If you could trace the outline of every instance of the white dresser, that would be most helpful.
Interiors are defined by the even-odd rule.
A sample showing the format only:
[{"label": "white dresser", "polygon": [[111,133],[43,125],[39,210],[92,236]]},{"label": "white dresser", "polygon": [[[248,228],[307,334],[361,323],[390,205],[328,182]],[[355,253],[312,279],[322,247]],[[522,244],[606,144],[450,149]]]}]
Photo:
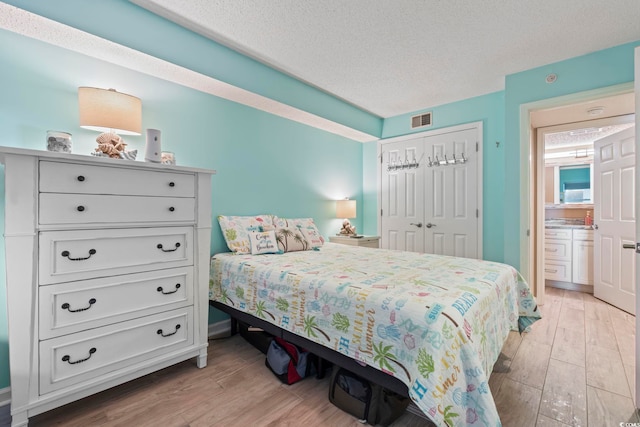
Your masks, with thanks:
[{"label": "white dresser", "polygon": [[12,420],[12,427],[27,425],[29,417],[190,358],[196,358],[198,368],[207,364],[208,289],[211,219],[211,176],[214,171],[148,163],[0,147],[0,159],[5,166],[5,235]]}]

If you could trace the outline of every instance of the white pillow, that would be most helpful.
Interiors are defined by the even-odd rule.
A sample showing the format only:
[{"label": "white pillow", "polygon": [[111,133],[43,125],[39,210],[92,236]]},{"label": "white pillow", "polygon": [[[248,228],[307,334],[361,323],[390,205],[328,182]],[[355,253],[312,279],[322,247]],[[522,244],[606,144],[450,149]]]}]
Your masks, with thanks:
[{"label": "white pillow", "polygon": [[301,232],[306,239],[309,245],[309,248],[313,249],[321,247],[323,245],[324,241],[322,237],[317,229],[307,228],[300,228]]},{"label": "white pillow", "polygon": [[251,254],[255,255],[260,254],[267,254],[278,253],[280,252],[276,238],[275,231],[271,230],[269,231],[253,232],[249,233],[249,237],[250,243]]},{"label": "white pillow", "polygon": [[313,247],[321,247],[325,240],[320,233],[313,219],[314,218],[280,218],[276,216],[273,218],[273,222],[276,228],[291,227],[296,227],[301,230],[306,229],[315,231],[321,242],[321,244]]},{"label": "white pillow", "polygon": [[273,226],[273,215],[241,216],[227,216],[219,215],[218,219],[225,241],[230,251],[242,254],[247,254],[251,253],[249,238],[249,233],[255,231],[262,231],[263,226]]}]

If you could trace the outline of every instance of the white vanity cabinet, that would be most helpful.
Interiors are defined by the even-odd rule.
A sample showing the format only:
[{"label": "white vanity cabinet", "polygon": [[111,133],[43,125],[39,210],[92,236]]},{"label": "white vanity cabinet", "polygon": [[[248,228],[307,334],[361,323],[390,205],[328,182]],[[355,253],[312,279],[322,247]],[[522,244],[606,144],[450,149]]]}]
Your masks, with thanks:
[{"label": "white vanity cabinet", "polygon": [[572,250],[573,254],[572,259],[572,282],[585,285],[593,285],[593,244],[593,230],[589,230],[573,229],[573,245]]},{"label": "white vanity cabinet", "polygon": [[560,281],[571,282],[572,266],[572,230],[566,229],[553,228],[551,229],[545,229],[545,279]]},{"label": "white vanity cabinet", "polygon": [[123,160],[0,147],[0,158],[5,167],[5,233],[12,427],[27,426],[29,417],[194,357],[201,368],[207,364],[208,295],[211,217],[211,176],[215,171]]},{"label": "white vanity cabinet", "polygon": [[593,285],[593,230],[587,229],[555,228],[545,228],[545,279],[550,280],[586,285]]}]

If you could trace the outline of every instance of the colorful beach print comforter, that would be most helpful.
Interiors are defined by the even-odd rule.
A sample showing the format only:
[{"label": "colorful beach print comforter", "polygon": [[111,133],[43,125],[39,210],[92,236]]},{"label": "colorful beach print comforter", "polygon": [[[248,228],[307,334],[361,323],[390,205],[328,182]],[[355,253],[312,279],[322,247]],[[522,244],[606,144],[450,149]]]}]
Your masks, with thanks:
[{"label": "colorful beach print comforter", "polygon": [[488,378],[510,330],[522,330],[541,317],[527,284],[513,267],[495,262],[325,243],[319,250],[267,255],[241,255],[226,253],[215,255],[211,262],[210,298],[263,319],[394,376],[407,384],[411,399],[439,426],[500,426],[500,420],[488,384]]}]

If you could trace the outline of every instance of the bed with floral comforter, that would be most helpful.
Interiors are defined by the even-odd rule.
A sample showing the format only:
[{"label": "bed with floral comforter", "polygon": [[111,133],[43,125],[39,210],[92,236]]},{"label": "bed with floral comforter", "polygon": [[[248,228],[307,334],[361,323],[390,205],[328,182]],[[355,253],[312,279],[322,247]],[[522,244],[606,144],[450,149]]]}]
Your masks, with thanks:
[{"label": "bed with floral comforter", "polygon": [[439,426],[452,425],[498,426],[500,421],[488,384],[489,376],[510,330],[523,330],[541,317],[527,283],[513,267],[495,262],[325,243],[319,250],[260,255],[216,254],[211,261],[210,298],[269,322],[394,376],[406,384],[411,398],[425,414]]}]

